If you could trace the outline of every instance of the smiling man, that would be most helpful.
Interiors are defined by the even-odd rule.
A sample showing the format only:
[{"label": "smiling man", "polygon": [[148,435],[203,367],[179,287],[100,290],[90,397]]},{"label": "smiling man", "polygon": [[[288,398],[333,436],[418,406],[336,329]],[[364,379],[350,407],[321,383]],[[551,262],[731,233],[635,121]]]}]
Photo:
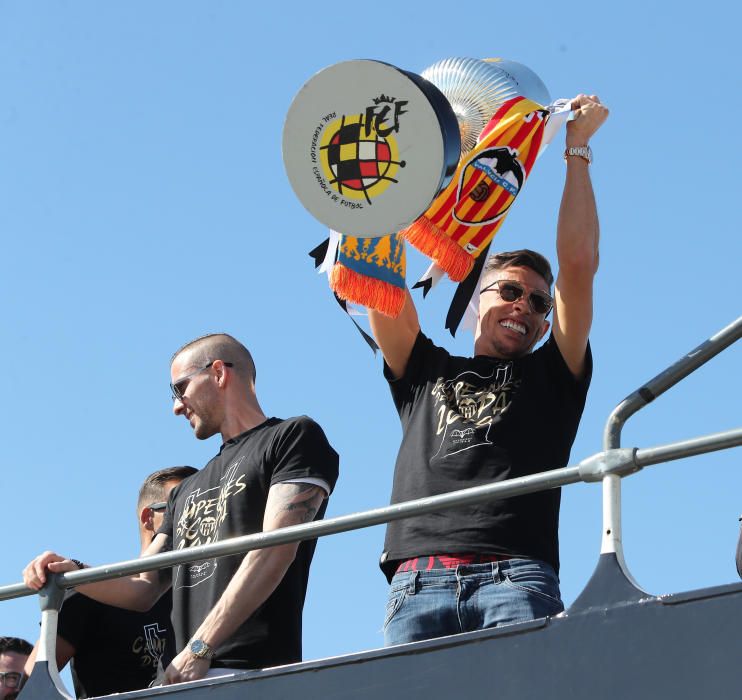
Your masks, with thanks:
[{"label": "smiling man", "polygon": [[[591,159],[589,140],[609,115],[596,96],[579,95],[572,103],[576,119],[567,125],[566,178],[557,227],[558,277],[552,298],[553,276],[547,259],[529,249],[494,255],[488,260],[481,280],[479,310],[473,357],[454,357],[423,335],[409,291],[401,314],[395,320],[370,310],[371,327],[385,358],[384,370],[402,424],[403,436],[395,468],[392,503],[438,494],[566,466],[581,416],[592,369],[588,337],[592,319],[593,279],[598,267],[598,219],[589,171]],[[391,585],[384,626],[387,646],[557,614],[563,610],[559,587],[558,523],[560,496],[558,489],[401,520],[388,525],[381,565]],[[536,344],[549,334],[545,343],[534,351]]]},{"label": "smiling man", "polygon": [[[187,343],[175,353],[170,364],[174,414],[185,417],[198,440],[219,434],[223,441],[217,455],[200,471],[175,488],[169,498],[162,526],[142,556],[305,523],[321,518],[338,475],[338,455],[329,444],[321,427],[307,416],[284,419],[265,416],[255,392],[255,367],[251,354],[238,340],[226,334],[211,334]],[[168,588],[172,587],[172,620],[177,654],[165,671],[165,683],[178,683],[238,670],[280,665],[301,660],[302,611],[316,539],[181,565],[161,573],[153,572],[77,587],[80,592],[101,602],[137,610],[148,610]],[[46,580],[47,571],[58,572],[77,569],[75,561],[47,551],[28,564],[23,576],[28,587],[38,590]]]}]

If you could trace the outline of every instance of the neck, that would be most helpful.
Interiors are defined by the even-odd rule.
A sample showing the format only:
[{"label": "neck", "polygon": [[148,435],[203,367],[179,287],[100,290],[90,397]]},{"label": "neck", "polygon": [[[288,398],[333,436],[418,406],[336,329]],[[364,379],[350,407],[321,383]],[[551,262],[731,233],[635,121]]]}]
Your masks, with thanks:
[{"label": "neck", "polygon": [[232,410],[228,411],[222,424],[220,430],[223,442],[227,441],[246,431],[256,427],[264,422],[267,418],[256,400],[254,404],[242,404]]},{"label": "neck", "polygon": [[146,550],[151,543],[156,533],[152,532],[152,531],[140,526],[140,556],[143,556]]},{"label": "neck", "polygon": [[487,356],[499,359],[507,359],[499,353],[491,342],[487,342],[485,338],[481,335],[477,335],[474,345],[474,356]]}]

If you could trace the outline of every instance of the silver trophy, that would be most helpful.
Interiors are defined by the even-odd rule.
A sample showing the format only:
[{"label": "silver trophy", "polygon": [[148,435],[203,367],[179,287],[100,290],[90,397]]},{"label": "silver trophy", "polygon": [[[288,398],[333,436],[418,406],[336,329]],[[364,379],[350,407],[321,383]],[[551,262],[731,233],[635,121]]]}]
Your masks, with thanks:
[{"label": "silver trophy", "polygon": [[518,96],[525,97],[543,106],[548,105],[551,101],[547,88],[538,76],[526,66],[516,62],[498,58],[490,59],[450,58],[438,62],[423,71],[421,75],[441,91],[451,106],[459,124],[462,154],[472,151],[480,134],[497,110],[505,101]]}]

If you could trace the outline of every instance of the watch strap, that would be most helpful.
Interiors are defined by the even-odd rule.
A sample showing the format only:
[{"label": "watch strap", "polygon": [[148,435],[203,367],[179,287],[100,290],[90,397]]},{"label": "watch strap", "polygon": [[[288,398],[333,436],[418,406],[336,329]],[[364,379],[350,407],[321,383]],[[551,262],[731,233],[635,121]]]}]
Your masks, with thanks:
[{"label": "watch strap", "polygon": [[198,639],[193,639],[189,644],[189,651],[198,658],[210,660],[215,656],[215,651],[212,647],[202,640]]},{"label": "watch strap", "polygon": [[593,158],[592,150],[588,144],[583,146],[575,146],[567,147],[564,152],[565,161],[568,157],[579,157],[585,160],[589,166],[592,162]]}]

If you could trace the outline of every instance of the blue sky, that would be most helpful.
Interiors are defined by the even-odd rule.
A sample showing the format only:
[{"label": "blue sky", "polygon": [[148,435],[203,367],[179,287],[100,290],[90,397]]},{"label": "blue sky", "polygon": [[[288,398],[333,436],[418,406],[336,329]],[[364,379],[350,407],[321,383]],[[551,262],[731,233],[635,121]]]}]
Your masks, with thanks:
[{"label": "blue sky", "polygon": [[[328,515],[348,513],[387,504],[400,429],[379,365],[341,313],[306,255],[327,233],[296,201],[283,171],[280,132],[293,95],[314,72],[342,60],[373,57],[418,73],[441,58],[500,56],[524,62],[540,75],[554,98],[596,92],[611,108],[611,117],[593,141],[593,177],[603,229],[593,332],[594,378],[571,462],[599,451],[606,416],[625,395],[739,316],[739,163],[738,10],[714,1],[698,5],[626,2],[607,10],[594,3],[529,4],[526,17],[499,5],[486,13],[439,2],[336,6],[327,3],[169,2],[0,2],[0,292],[4,314],[0,354],[4,546],[2,584],[17,582],[27,560],[47,547],[98,565],[137,556],[136,491],[146,473],[178,463],[202,466],[219,447],[218,437],[199,444],[183,419],[172,416],[168,385],[168,358],[183,342],[207,332],[228,331],[252,348],[258,368],[258,393],[266,413],[281,416],[309,413],[321,423],[342,457],[342,473]],[[624,542],[629,568],[645,590],[659,594],[736,581],[733,559],[742,500],[738,450],[653,467],[624,481]],[[305,612],[305,658],[319,658],[380,646],[386,584],[376,565],[383,541],[383,527],[330,537],[318,547]],[[645,447],[740,426],[740,350],[737,345],[633,418],[624,432],[625,445]],[[539,162],[493,245],[499,249],[533,247],[554,259],[555,222],[563,181],[562,132]],[[566,603],[575,599],[596,565],[600,540],[600,486],[578,485],[564,490],[561,522],[562,590]],[[423,327],[436,341],[463,355],[471,352],[472,336],[462,331],[452,340],[442,326],[454,286],[444,282],[419,306]],[[39,619],[35,600],[3,602],[0,633],[35,638]],[[416,280],[427,261],[412,254],[407,277]]]}]

